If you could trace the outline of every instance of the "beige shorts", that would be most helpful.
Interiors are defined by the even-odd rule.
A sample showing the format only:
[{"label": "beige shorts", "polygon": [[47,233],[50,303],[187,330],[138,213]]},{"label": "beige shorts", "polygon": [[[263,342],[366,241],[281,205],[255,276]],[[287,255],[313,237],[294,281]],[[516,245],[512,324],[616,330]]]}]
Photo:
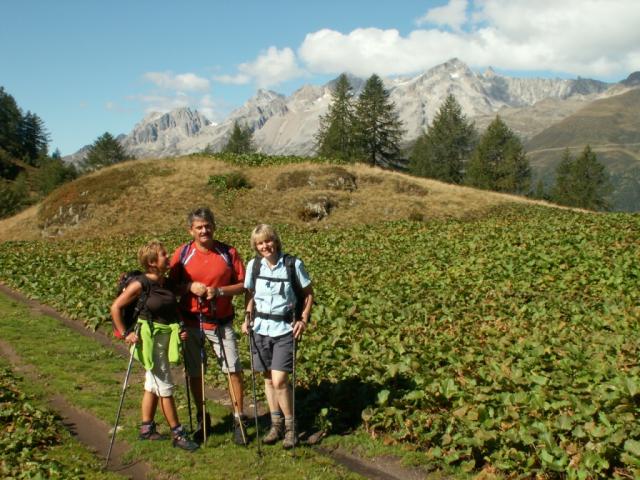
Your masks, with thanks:
[{"label": "beige shorts", "polygon": [[[190,377],[201,377],[201,358],[204,357],[204,366],[206,372],[207,360],[210,351],[207,344],[212,346],[216,356],[219,365],[224,373],[241,371],[241,366],[237,346],[237,336],[230,321],[218,327],[219,335],[217,330],[204,330],[206,340],[203,344],[202,336],[199,328],[186,327],[188,337],[184,354],[186,367]],[[226,356],[226,362],[221,350],[218,335],[222,336],[222,342]],[[229,369],[226,365],[228,361]]]}]

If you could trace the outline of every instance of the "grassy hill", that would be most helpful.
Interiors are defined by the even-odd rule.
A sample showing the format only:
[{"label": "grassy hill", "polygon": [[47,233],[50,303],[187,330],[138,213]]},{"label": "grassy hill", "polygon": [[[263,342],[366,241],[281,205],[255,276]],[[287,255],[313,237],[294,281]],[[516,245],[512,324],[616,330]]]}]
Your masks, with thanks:
[{"label": "grassy hill", "polygon": [[[532,201],[523,198],[446,184],[361,165],[337,165],[310,163],[264,166],[238,166],[207,156],[188,156],[174,159],[130,161],[101,170],[64,185],[45,198],[41,203],[11,218],[0,221],[0,241],[38,239],[44,237],[73,238],[99,237],[123,234],[161,234],[171,229],[184,227],[186,213],[195,206],[208,205],[214,210],[219,224],[250,228],[260,222],[297,225],[310,228],[341,227],[370,224],[396,220],[424,220],[478,216],[499,205]],[[225,181],[233,184],[233,180],[247,183],[246,188],[224,188]],[[320,220],[316,219],[325,213],[329,213]]]},{"label": "grassy hill", "polygon": [[640,211],[640,89],[634,89],[619,95],[595,101],[572,115],[546,129],[531,139],[526,145],[531,165],[547,185],[553,182],[555,169],[559,162],[564,149],[568,147],[574,156],[579,154],[588,143],[596,153],[600,162],[604,164],[611,175],[614,188],[612,200],[615,210],[628,211]]}]

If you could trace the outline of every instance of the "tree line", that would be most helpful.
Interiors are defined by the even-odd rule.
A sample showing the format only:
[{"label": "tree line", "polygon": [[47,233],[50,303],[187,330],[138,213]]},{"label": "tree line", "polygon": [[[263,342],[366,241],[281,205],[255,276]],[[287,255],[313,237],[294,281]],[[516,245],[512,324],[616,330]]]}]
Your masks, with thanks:
[{"label": "tree line", "polygon": [[[588,145],[576,159],[572,159],[567,149],[556,171],[556,181],[547,193],[541,180],[533,190],[531,183],[532,172],[521,140],[498,115],[481,136],[472,122],[468,120],[456,98],[450,94],[440,107],[431,123],[408,151],[408,171],[413,174],[455,184],[462,184],[483,189],[547,199],[563,205],[604,211],[610,207],[606,199],[611,190],[608,173]],[[352,87],[346,75],[342,73],[336,82],[327,113],[320,118],[320,125],[316,137],[316,150],[318,155],[337,158],[344,161],[363,161],[372,165],[391,166],[400,164],[403,153],[400,144],[404,131],[397,112],[380,78],[374,74],[367,81],[359,97],[355,98]]]},{"label": "tree line", "polygon": [[[438,110],[431,123],[410,148],[401,148],[401,142],[405,131],[397,111],[381,78],[375,74],[368,78],[357,98],[346,74],[342,74],[336,79],[327,113],[321,116],[315,139],[317,155],[347,162],[359,161],[389,168],[408,166],[408,171],[413,175],[500,192],[511,193],[549,200],[559,204],[596,210],[610,209],[607,197],[611,191],[608,173],[589,146],[574,159],[566,149],[555,172],[555,182],[547,189],[541,181],[532,189],[532,173],[522,142],[498,115],[481,135],[463,113],[460,105],[453,95],[448,96]],[[62,183],[75,178],[80,174],[135,158],[127,153],[117,138],[107,132],[96,139],[77,168],[62,161],[60,152],[48,153],[49,135],[41,118],[33,112],[23,113],[12,97],[0,86],[0,217],[9,215],[44,196]],[[252,129],[235,121],[221,152],[242,154],[255,152]],[[216,153],[210,146],[203,153]]]},{"label": "tree line", "polygon": [[36,114],[30,111],[24,113],[13,97],[0,86],[0,218],[10,215],[45,196],[60,184],[76,177],[77,173],[74,167],[66,164],[62,160],[59,150],[55,150],[51,156],[48,151],[49,134],[42,119]]}]

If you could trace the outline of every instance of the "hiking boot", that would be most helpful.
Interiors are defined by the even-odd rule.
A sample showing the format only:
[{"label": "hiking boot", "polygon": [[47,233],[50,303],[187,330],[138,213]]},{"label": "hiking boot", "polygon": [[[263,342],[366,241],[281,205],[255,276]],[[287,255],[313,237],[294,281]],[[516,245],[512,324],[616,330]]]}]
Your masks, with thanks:
[{"label": "hiking boot", "polygon": [[263,438],[262,443],[269,445],[275,444],[279,440],[283,438],[284,430],[284,418],[281,416],[275,416],[271,415],[271,428]]},{"label": "hiking boot", "polygon": [[233,441],[236,445],[247,446],[247,441],[246,418],[245,416],[237,417],[234,416],[234,424]]},{"label": "hiking boot", "polygon": [[298,438],[295,429],[295,423],[292,417],[291,419],[285,419],[285,430],[284,437],[282,445],[284,449],[290,449],[298,444]]},{"label": "hiking boot", "polygon": [[189,439],[186,433],[183,428],[180,426],[173,430],[172,429],[173,437],[173,441],[172,443],[174,447],[177,447],[190,452],[197,450],[200,447],[197,443]]},{"label": "hiking boot", "polygon": [[147,423],[142,423],[140,427],[139,440],[148,440],[155,441],[168,439],[165,435],[158,433],[156,429],[157,425],[154,421]]},{"label": "hiking boot", "polygon": [[[204,432],[202,419],[201,415],[198,415],[197,420],[197,424],[196,429],[193,434],[193,439],[198,443],[202,443],[204,440]],[[206,417],[206,427],[207,437],[211,434],[212,429],[211,418],[207,412]]]}]

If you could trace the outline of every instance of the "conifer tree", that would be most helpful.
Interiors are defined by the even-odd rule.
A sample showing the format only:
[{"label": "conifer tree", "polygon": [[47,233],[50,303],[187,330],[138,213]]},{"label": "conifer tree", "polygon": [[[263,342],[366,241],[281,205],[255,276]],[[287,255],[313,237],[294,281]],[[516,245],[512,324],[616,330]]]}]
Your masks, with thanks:
[{"label": "conifer tree", "polygon": [[15,158],[22,158],[22,149],[20,131],[22,120],[22,113],[15,100],[12,96],[5,91],[3,87],[0,87],[0,146],[6,153]]},{"label": "conifer tree", "polygon": [[588,144],[576,159],[572,159],[568,149],[563,153],[563,157],[556,170],[556,181],[552,193],[552,199],[557,203],[564,205],[593,210],[607,210],[611,207],[606,198],[611,191],[611,185],[609,176],[604,166],[597,159],[595,153]]},{"label": "conifer tree", "polygon": [[133,157],[128,155],[120,144],[109,132],[106,132],[96,140],[90,147],[86,157],[82,165],[84,170],[96,170],[114,164],[133,159]]},{"label": "conifer tree", "polygon": [[352,88],[346,74],[342,73],[337,79],[330,104],[327,113],[320,117],[320,126],[315,138],[316,142],[316,151],[319,156],[330,157],[348,161],[353,160],[356,150],[354,131],[355,111]]},{"label": "conifer tree", "polygon": [[569,205],[573,204],[571,183],[572,181],[572,175],[573,161],[568,148],[565,148],[562,155],[561,160],[555,171],[555,182],[551,191],[551,200],[562,205]]},{"label": "conifer tree", "polygon": [[23,154],[23,158],[31,165],[36,165],[47,156],[48,149],[49,135],[45,128],[44,123],[38,115],[28,111],[21,120],[20,134],[21,146]]},{"label": "conifer tree", "polygon": [[222,150],[224,153],[233,153],[240,154],[253,152],[254,148],[252,139],[253,133],[250,127],[241,127],[237,121],[235,120],[231,135]]},{"label": "conifer tree", "polygon": [[468,121],[463,113],[460,105],[451,93],[445,100],[437,112],[431,125],[417,140],[410,155],[410,170],[415,175],[433,178],[452,183],[462,183],[464,167],[471,154],[477,141],[477,132],[473,123]]},{"label": "conifer tree", "polygon": [[404,131],[394,104],[389,99],[389,92],[385,89],[381,78],[374,73],[367,81],[361,94],[356,104],[356,138],[358,149],[366,160],[372,166],[378,164],[385,166],[391,165],[400,157],[400,142]]},{"label": "conifer tree", "polygon": [[508,127],[499,116],[496,116],[482,136],[472,156],[465,174],[465,183],[475,187],[502,192],[521,194],[528,193],[530,185],[531,171],[521,140]]}]

